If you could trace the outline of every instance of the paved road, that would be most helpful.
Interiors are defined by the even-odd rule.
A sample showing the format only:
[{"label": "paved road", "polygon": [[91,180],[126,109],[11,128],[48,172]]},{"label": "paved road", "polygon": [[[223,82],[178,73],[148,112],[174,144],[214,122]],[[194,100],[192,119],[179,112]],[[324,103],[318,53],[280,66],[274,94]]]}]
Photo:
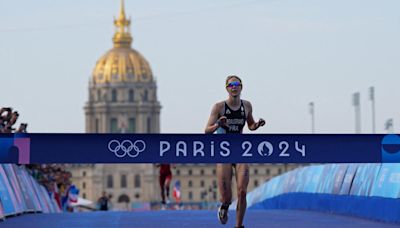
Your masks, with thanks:
[{"label": "paved road", "polygon": [[[47,214],[27,214],[15,217],[7,218],[6,221],[0,222],[0,227],[23,227],[27,228],[44,227],[83,227],[87,228],[94,227],[120,227],[157,228],[173,228],[177,227],[182,228],[186,227],[193,228],[221,228],[234,227],[235,212],[231,210],[229,215],[230,219],[227,225],[220,225],[217,220],[216,211],[198,210],[196,211],[159,211],[137,212],[97,212],[75,213]],[[245,224],[247,228],[281,228],[292,227],[299,228],[303,227],[310,228],[331,228],[335,227],[346,228],[370,228],[377,227],[382,228],[399,227],[400,224],[390,224],[352,217],[322,213],[318,212],[289,210],[248,210],[245,219]]]}]

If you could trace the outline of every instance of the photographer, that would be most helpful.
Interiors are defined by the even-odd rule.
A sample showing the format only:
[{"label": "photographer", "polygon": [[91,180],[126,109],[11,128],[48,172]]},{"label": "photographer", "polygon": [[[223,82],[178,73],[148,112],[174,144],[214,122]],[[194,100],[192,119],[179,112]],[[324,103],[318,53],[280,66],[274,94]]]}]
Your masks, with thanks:
[{"label": "photographer", "polygon": [[[10,108],[1,108],[0,111],[0,133],[10,133],[8,132],[9,130],[8,123],[10,120],[12,116],[12,109]],[[7,114],[4,114],[5,113]]]},{"label": "photographer", "polygon": [[21,123],[19,127],[16,131],[16,133],[27,133],[27,125],[29,124],[25,123]]},{"label": "photographer", "polygon": [[17,111],[13,111],[11,107],[4,107],[0,109],[0,133],[26,133],[27,131],[27,123],[21,123],[18,129],[13,128],[19,117],[19,113]]}]

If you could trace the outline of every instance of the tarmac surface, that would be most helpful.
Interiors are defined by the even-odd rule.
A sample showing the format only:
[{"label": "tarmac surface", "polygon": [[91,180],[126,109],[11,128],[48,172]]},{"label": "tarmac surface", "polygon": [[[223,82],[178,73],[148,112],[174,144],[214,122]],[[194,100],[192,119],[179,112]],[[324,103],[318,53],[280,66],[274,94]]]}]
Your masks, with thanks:
[{"label": "tarmac surface", "polygon": [[[123,212],[91,212],[69,213],[37,214],[24,214],[19,216],[11,217],[0,223],[0,227],[23,227],[27,228],[44,227],[83,227],[87,228],[94,227],[120,227],[157,228],[173,228],[177,227],[182,228],[186,227],[193,228],[217,228],[234,227],[235,223],[235,211],[229,211],[229,222],[225,225],[221,225],[217,219],[217,211],[205,210],[168,210],[164,211]],[[319,212],[294,210],[247,210],[244,225],[248,228],[279,228],[294,227],[299,228],[303,227],[312,228],[331,228],[335,227],[346,228],[356,228],[358,227],[367,228],[380,227],[378,228],[400,227],[400,224],[391,224],[354,217],[323,213]]]}]

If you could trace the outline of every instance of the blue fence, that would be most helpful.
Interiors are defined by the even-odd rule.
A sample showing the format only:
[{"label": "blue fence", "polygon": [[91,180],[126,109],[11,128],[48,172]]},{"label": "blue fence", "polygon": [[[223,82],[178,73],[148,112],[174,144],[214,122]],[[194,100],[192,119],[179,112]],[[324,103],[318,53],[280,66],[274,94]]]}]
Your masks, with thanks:
[{"label": "blue fence", "polygon": [[27,212],[35,212],[50,213],[61,212],[54,198],[51,198],[47,190],[32,177],[23,166],[19,166],[12,164],[0,164],[0,218],[13,215],[20,214]]},{"label": "blue fence", "polygon": [[[299,168],[274,178],[255,189],[247,195],[247,207],[253,209],[304,209],[338,213],[363,217],[383,221],[400,223],[400,203],[398,199],[400,192],[400,164],[388,163],[390,164],[338,164],[316,165]],[[236,208],[236,201],[231,205],[231,209]]]}]

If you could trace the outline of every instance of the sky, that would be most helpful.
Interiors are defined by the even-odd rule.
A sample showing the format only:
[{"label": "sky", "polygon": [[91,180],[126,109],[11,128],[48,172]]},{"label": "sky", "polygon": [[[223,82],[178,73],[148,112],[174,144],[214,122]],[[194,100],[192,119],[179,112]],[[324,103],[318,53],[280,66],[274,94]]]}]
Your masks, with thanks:
[{"label": "sky", "polygon": [[[216,0],[190,1],[178,0],[162,1],[158,0],[142,1],[125,0],[125,12],[131,19],[132,47],[138,51],[149,61],[158,86],[158,98],[162,106],[161,115],[161,133],[202,133],[214,103],[228,98],[224,86],[226,76],[232,74],[240,75],[244,84],[242,98],[251,102],[255,119],[264,118],[268,124],[256,133],[311,133],[311,118],[308,103],[315,102],[315,133],[355,133],[355,110],[352,104],[352,93],[361,92],[361,133],[372,133],[372,111],[371,102],[368,98],[368,88],[374,86],[375,92],[377,133],[385,133],[384,125],[387,119],[394,118],[394,132],[400,132],[400,107],[398,101],[400,97],[400,13],[400,0],[340,0],[332,1],[310,0]],[[0,5],[0,107],[11,106],[20,113],[19,122],[28,122],[28,132],[47,133],[84,133],[85,127],[83,107],[88,98],[88,83],[97,60],[111,48],[114,31],[113,18],[118,16],[120,4],[118,0],[92,0],[70,1],[63,0],[7,1],[1,0]]]}]

